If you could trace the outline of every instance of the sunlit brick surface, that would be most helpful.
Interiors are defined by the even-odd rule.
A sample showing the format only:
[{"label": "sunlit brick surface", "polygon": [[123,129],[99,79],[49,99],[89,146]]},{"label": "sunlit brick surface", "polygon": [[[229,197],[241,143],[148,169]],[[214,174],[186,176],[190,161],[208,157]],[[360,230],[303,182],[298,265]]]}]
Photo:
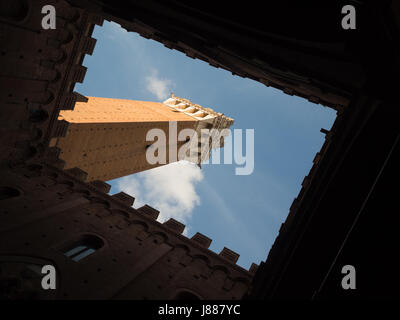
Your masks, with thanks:
[{"label": "sunlit brick surface", "polygon": [[[146,134],[150,129],[158,128],[164,131],[168,142],[169,132],[169,121],[177,121],[177,131],[186,128],[195,129],[197,120],[183,113],[177,112],[162,103],[117,99],[89,97],[88,102],[77,102],[73,111],[64,110],[60,112],[59,120],[65,120],[70,123],[66,136],[57,139],[53,144],[61,149],[60,158],[66,162],[66,169],[76,167],[80,168],[88,173],[88,181],[99,179],[105,181],[153,168],[160,164],[150,165],[146,159],[146,147],[153,142],[146,140]],[[167,145],[167,157],[169,151]]]}]

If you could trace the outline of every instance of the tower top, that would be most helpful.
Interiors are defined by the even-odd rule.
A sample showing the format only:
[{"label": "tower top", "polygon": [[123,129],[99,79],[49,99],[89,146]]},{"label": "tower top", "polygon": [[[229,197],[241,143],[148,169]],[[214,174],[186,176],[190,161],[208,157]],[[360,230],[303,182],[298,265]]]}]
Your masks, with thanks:
[{"label": "tower top", "polygon": [[[213,126],[213,128],[220,129],[228,128],[234,123],[234,119],[226,116],[222,113],[216,112],[210,108],[206,108],[200,105],[194,103],[187,99],[175,96],[174,93],[171,93],[171,97],[166,100],[163,103],[172,108],[180,112],[182,112],[196,119],[196,120],[203,121],[209,123],[218,124],[218,126]],[[214,121],[209,121],[212,119]]]},{"label": "tower top", "polygon": [[[210,149],[216,149],[224,146],[224,139],[227,135],[223,130],[229,128],[234,123],[234,119],[226,116],[222,113],[216,112],[210,108],[206,108],[200,105],[194,103],[187,99],[178,97],[171,93],[171,97],[166,100],[163,103],[175,111],[183,113],[197,120],[196,132],[199,139],[191,141],[191,149],[197,154],[193,157],[198,160],[194,161],[199,165],[210,157]],[[203,129],[209,129],[208,133],[204,133]]]}]

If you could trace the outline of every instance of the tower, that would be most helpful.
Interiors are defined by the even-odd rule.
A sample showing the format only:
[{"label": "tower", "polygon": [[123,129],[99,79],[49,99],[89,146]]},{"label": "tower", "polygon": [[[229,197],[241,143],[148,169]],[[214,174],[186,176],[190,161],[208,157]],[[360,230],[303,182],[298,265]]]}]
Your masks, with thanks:
[{"label": "tower", "polygon": [[[51,142],[51,146],[55,146],[61,149],[60,158],[66,162],[65,168],[78,167],[88,173],[87,181],[96,180],[106,181],[153,168],[182,159],[179,155],[181,147],[185,147],[185,159],[200,164],[210,156],[209,149],[212,143],[217,147],[222,144],[215,144],[216,140],[223,143],[223,139],[219,133],[233,124],[233,119],[227,117],[210,109],[195,104],[186,99],[180,98],[171,94],[171,97],[162,103],[156,102],[90,97],[85,101],[77,102],[73,110],[62,110],[58,119],[68,122],[68,130],[65,136],[54,138]],[[153,129],[165,134],[165,145],[158,137],[149,142],[147,135]],[[158,157],[165,156],[165,161],[152,162],[148,160],[148,154],[153,154]],[[188,134],[179,136],[181,132]]]}]

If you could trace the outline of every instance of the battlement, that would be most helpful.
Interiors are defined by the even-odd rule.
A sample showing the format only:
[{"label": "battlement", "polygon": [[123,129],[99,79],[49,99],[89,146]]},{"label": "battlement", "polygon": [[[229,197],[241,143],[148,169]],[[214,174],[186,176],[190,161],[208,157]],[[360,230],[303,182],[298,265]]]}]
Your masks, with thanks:
[{"label": "battlement", "polygon": [[[42,30],[39,26],[41,25],[43,1],[24,1],[24,5],[15,5],[15,13],[18,17],[18,23],[2,23],[2,33],[14,41],[2,41],[2,67],[3,75],[0,87],[0,94],[4,99],[2,107],[5,114],[10,115],[3,120],[13,119],[13,123],[7,123],[12,128],[19,128],[19,133],[15,135],[16,142],[10,143],[9,150],[14,152],[1,151],[0,162],[5,163],[13,163],[27,161],[36,161],[48,156],[52,158],[54,154],[47,147],[52,138],[65,136],[69,125],[64,121],[57,121],[59,110],[73,110],[76,101],[81,101],[84,97],[73,91],[75,84],[83,82],[87,69],[82,65],[84,56],[93,54],[96,40],[91,36],[95,25],[102,25],[103,17],[81,8],[73,7],[66,1],[49,0],[44,4],[56,6],[56,30]],[[7,15],[12,13],[6,10],[3,18],[7,21]],[[61,162],[53,158],[55,163],[62,166]]]},{"label": "battlement", "polygon": [[[170,245],[178,243],[211,257],[220,265],[231,264],[236,270],[248,272],[235,264],[232,260],[208,250],[212,240],[198,232],[190,239],[183,235],[185,225],[173,219],[161,223],[157,221],[159,211],[147,205],[137,209],[132,208],[135,198],[123,192],[112,195],[107,194],[112,187],[97,176],[93,181],[87,182],[88,174],[81,165],[74,165],[65,170],[66,161],[60,158],[61,149],[54,143],[59,139],[65,137],[71,128],[71,123],[62,118],[62,114],[69,114],[78,104],[89,103],[90,99],[74,91],[75,83],[83,83],[87,69],[83,64],[84,57],[93,53],[97,41],[92,36],[95,25],[102,25],[103,17],[81,8],[71,6],[66,0],[57,1],[51,0],[45,4],[57,5],[57,29],[32,33],[40,25],[41,13],[41,3],[32,1],[29,10],[24,10],[21,20],[18,25],[4,24],[4,31],[15,39],[33,38],[32,42],[9,41],[4,44],[5,71],[9,76],[4,79],[1,89],[5,98],[5,110],[15,122],[6,124],[16,128],[25,128],[18,136],[24,139],[13,141],[0,160],[5,163],[26,164],[24,177],[37,182],[41,187],[34,191],[44,195],[46,191],[50,198],[42,199],[34,197],[30,200],[42,209],[43,203],[62,203],[66,207],[75,205],[74,214],[87,209],[81,204],[86,203],[95,213],[89,217],[104,219],[114,230],[124,230],[138,221],[146,227],[141,232],[147,236],[157,232],[165,234]],[[209,108],[205,108],[188,100],[173,96],[163,104],[168,107],[181,112],[190,117],[187,122],[198,120],[198,128],[221,129],[231,126],[234,120]],[[25,74],[26,68],[35,71],[27,78],[14,75]],[[57,189],[57,197],[50,193]],[[16,59],[23,62],[15,65]],[[28,104],[30,114],[26,113]],[[17,104],[22,108],[14,108]],[[111,220],[117,217],[116,221]]]},{"label": "battlement", "polygon": [[[153,229],[152,233],[163,233],[168,241],[176,242],[170,238],[172,233],[177,239],[177,241],[181,241],[190,247],[193,247],[207,256],[213,257],[220,264],[225,264],[229,265],[240,272],[244,272],[249,276],[253,275],[258,266],[254,262],[248,270],[247,270],[236,264],[240,255],[225,246],[218,254],[208,249],[212,242],[212,239],[198,232],[189,238],[182,234],[185,228],[184,224],[172,218],[162,223],[157,221],[160,211],[147,204],[141,207],[136,209],[132,207],[135,198],[123,192],[111,195],[107,194],[111,186],[105,182],[99,181],[85,182],[85,172],[79,168],[74,168],[62,171],[52,166],[48,166],[51,172],[46,173],[53,177],[58,174],[57,180],[65,184],[65,178],[68,177],[72,183],[77,185],[72,188],[82,191],[82,187],[86,187],[89,192],[96,193],[96,197],[91,196],[92,199],[105,199],[102,201],[94,200],[102,204],[109,203],[104,206],[109,210],[114,207],[118,207],[118,209],[112,209],[113,213],[119,215],[124,219],[124,223],[119,222],[118,227],[119,229],[127,227],[133,223],[137,224],[140,217],[146,226],[146,230]],[[28,170],[43,170],[36,167]],[[151,229],[150,225],[154,226]]]}]

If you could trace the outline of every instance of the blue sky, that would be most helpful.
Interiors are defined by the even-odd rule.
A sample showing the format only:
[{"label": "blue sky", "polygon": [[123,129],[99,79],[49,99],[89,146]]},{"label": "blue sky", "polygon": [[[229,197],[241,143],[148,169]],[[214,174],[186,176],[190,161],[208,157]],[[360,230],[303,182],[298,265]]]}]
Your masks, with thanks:
[{"label": "blue sky", "polygon": [[88,69],[84,83],[76,86],[75,90],[85,95],[103,97],[151,101],[164,101],[172,90],[177,96],[189,99],[193,102],[213,109],[235,119],[232,129],[255,129],[255,158],[254,173],[246,176],[235,175],[236,164],[203,165],[201,170],[193,164],[173,164],[111,181],[111,194],[124,191],[136,198],[134,207],[147,203],[161,211],[160,221],[172,217],[184,222],[187,227],[185,234],[190,237],[198,231],[213,239],[210,249],[218,253],[225,246],[240,254],[238,264],[247,269],[253,262],[258,263],[265,259],[282,223],[288,214],[290,205],[299,192],[303,178],[307,175],[312,165],[312,160],[323,144],[324,137],[319,128],[330,129],[336,116],[335,111],[297,97],[289,96],[275,89],[267,87],[255,81],[234,76],[230,72],[212,67],[203,61],[191,59],[180,52],[168,49],[156,41],[145,39],[135,33],[127,32],[116,24],[105,22],[103,27],[96,27],[93,35],[97,40],[94,54],[85,58],[84,64]]}]

